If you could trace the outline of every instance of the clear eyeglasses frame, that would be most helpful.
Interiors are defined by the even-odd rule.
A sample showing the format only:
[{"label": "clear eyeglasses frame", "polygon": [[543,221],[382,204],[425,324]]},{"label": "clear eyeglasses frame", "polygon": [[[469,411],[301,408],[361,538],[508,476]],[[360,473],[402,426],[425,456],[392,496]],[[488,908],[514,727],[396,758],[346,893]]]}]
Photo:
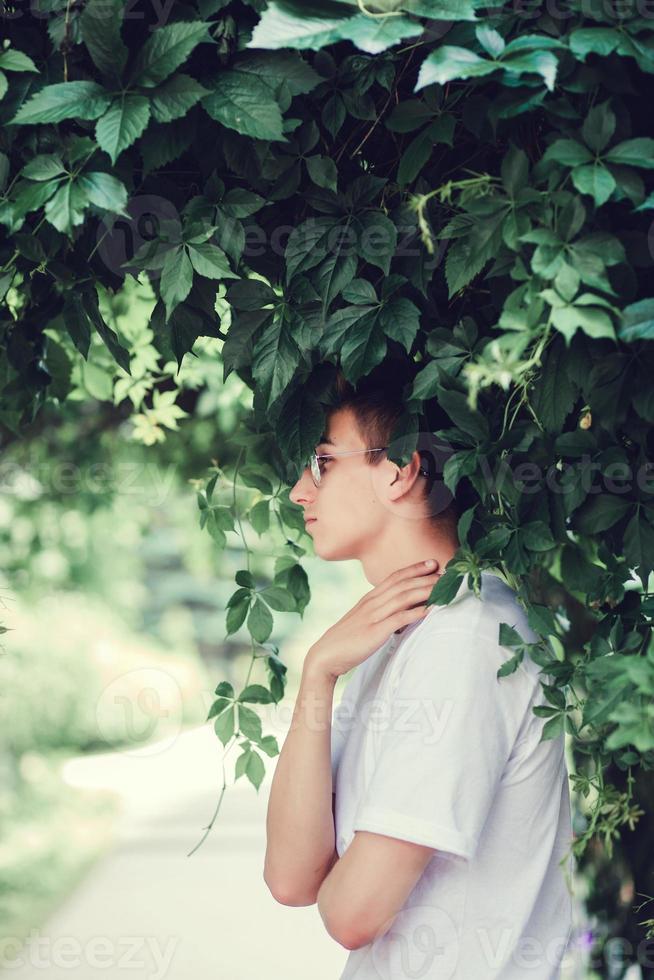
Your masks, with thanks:
[{"label": "clear eyeglasses frame", "polygon": [[[314,484],[317,488],[320,484],[322,475],[320,468],[319,460],[342,456],[347,456],[369,452],[379,452],[388,449],[388,447],[380,447],[380,448],[351,451],[346,451],[324,454],[319,454],[313,453],[310,457],[307,466],[310,470]],[[428,475],[422,466],[419,473],[422,475]]]},{"label": "clear eyeglasses frame", "polygon": [[310,457],[307,465],[310,469],[313,481],[315,486],[319,486],[322,475],[318,461],[321,459],[327,459],[340,456],[347,456],[369,452],[376,452],[383,451],[389,447],[382,447],[377,449],[367,449],[352,451],[344,451],[326,454],[319,454],[313,453]]}]

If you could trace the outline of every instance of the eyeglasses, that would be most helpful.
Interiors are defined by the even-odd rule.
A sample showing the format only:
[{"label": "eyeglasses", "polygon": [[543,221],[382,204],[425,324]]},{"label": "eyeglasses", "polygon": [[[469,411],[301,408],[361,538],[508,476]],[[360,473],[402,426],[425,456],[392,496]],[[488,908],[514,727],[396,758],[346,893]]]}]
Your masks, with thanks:
[{"label": "eyeglasses", "polygon": [[[381,448],[357,450],[355,451],[345,451],[328,454],[319,454],[313,453],[310,457],[307,465],[310,469],[313,481],[316,487],[320,485],[322,475],[322,471],[318,460],[341,456],[347,456],[369,452],[377,452],[386,450],[389,447],[381,447]],[[426,476],[427,473],[422,466],[419,473]]]}]

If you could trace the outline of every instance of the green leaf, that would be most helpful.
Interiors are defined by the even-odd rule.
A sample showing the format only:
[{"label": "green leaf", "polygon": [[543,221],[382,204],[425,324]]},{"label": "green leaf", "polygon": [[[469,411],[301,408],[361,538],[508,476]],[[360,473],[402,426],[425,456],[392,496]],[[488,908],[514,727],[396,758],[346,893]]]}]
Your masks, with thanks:
[{"label": "green leaf", "polygon": [[238,631],[244,622],[249,609],[249,598],[246,598],[228,607],[226,618],[226,634],[230,635]]},{"label": "green leaf", "polygon": [[102,75],[120,78],[127,62],[128,50],[121,37],[121,27],[125,8],[123,0],[88,0],[79,19],[82,40],[86,46],[93,61]]},{"label": "green leaf", "polygon": [[78,292],[67,292],[65,299],[62,319],[75,346],[85,359],[88,358],[91,336],[91,322]]},{"label": "green leaf", "polygon": [[54,194],[47,202],[45,206],[45,215],[48,221],[62,233],[71,236],[74,227],[83,223],[84,217],[84,212],[87,201],[78,184],[71,180],[67,180],[58,187]]},{"label": "green leaf", "polygon": [[600,153],[609,142],[615,130],[616,120],[615,115],[610,107],[610,99],[595,106],[589,111],[582,128],[582,135],[587,146],[595,153]]},{"label": "green leaf", "polygon": [[225,506],[214,506],[207,510],[206,519],[206,526],[211,536],[222,549],[226,544],[226,538],[225,531],[229,531],[234,530],[234,520],[230,508]]},{"label": "green leaf", "polygon": [[104,113],[110,104],[111,94],[94,81],[72,81],[52,84],[44,87],[21,106],[14,118],[9,121],[10,125],[53,123],[72,118],[91,120],[96,119]]},{"label": "green leaf", "polygon": [[631,500],[622,499],[613,494],[602,493],[591,497],[589,501],[576,511],[574,517],[575,525],[582,534],[590,536],[596,535],[612,527],[627,514],[633,505]]},{"label": "green leaf", "polygon": [[394,223],[383,212],[376,210],[369,210],[358,217],[360,232],[358,239],[358,249],[361,256],[367,262],[378,267],[386,276],[389,272],[390,262],[397,245],[397,229]]},{"label": "green leaf", "polygon": [[269,585],[260,594],[261,599],[274,609],[278,611],[289,612],[296,610],[296,603],[294,598],[286,589],[273,585]]},{"label": "green leaf", "polygon": [[341,295],[346,302],[358,305],[364,305],[377,304],[378,300],[374,287],[368,280],[357,278],[351,281],[343,290]]},{"label": "green leaf", "polygon": [[329,217],[320,217],[313,219],[309,219],[293,228],[288,238],[285,251],[286,271],[286,281],[289,282],[297,273],[306,272],[320,262],[334,247],[334,239],[336,235],[336,229],[343,227],[339,218]]},{"label": "green leaf", "polygon": [[397,170],[397,182],[401,188],[412,182],[420,173],[430,158],[433,152],[434,142],[429,131],[425,130],[414,138],[403,152]]},{"label": "green leaf", "polygon": [[206,242],[187,246],[189,257],[193,267],[197,273],[211,279],[238,279],[237,275],[230,270],[228,258],[222,249],[215,245]]},{"label": "green leaf", "polygon": [[602,56],[606,56],[614,51],[620,42],[622,34],[613,28],[607,27],[592,27],[588,28],[578,28],[571,31],[568,40],[570,49],[577,58],[584,61],[588,53],[594,53]]},{"label": "green leaf", "polygon": [[20,227],[20,221],[28,213],[41,207],[53,196],[60,185],[60,181],[51,181],[34,183],[27,181],[19,181],[14,189],[16,193],[12,201],[13,218],[16,224],[16,228]]},{"label": "green leaf", "polygon": [[626,140],[609,149],[604,155],[604,159],[610,163],[626,165],[649,169],[654,169],[654,139],[645,137]]},{"label": "green leaf", "polygon": [[265,205],[265,200],[261,195],[239,188],[232,188],[226,192],[222,200],[221,207],[227,214],[234,218],[240,218],[247,217],[255,213]]},{"label": "green leaf", "polygon": [[446,258],[445,273],[450,298],[470,282],[497,253],[502,241],[502,232],[509,209],[500,205],[497,210],[486,217],[476,217],[473,213],[461,215],[451,221],[441,233],[441,237],[447,237],[453,230],[466,231],[465,237],[461,237],[449,247]]},{"label": "green leaf", "polygon": [[468,49],[449,45],[442,45],[428,55],[421,65],[414,91],[418,91],[426,86],[436,83],[442,84],[455,79],[462,79],[487,75],[497,70],[501,65],[483,58]]},{"label": "green leaf", "polygon": [[548,432],[556,434],[562,430],[567,416],[573,407],[577,396],[577,389],[568,375],[565,347],[559,342],[550,345],[546,354],[540,375],[536,378],[531,402],[536,416]]},{"label": "green leaf", "polygon": [[199,21],[183,22],[179,21],[160,27],[149,36],[137,55],[131,74],[131,84],[147,87],[155,86],[162,82],[184,62],[200,42],[210,40],[209,25]]},{"label": "green leaf", "polygon": [[147,137],[139,142],[138,148],[143,160],[144,170],[146,174],[179,158],[191,145],[196,135],[196,126],[193,117],[189,116],[178,121],[174,127],[169,125],[151,122],[147,131]]},{"label": "green leaf", "polygon": [[556,738],[563,734],[564,730],[564,722],[565,714],[561,713],[556,716],[549,719],[544,725],[540,741],[544,741]]},{"label": "green leaf", "polygon": [[309,16],[297,16],[286,10],[274,0],[270,0],[256,25],[246,47],[259,49],[304,48],[316,50],[326,45],[342,39],[341,30],[346,18],[340,17],[332,19]]},{"label": "green leaf", "polygon": [[507,153],[503,159],[501,167],[501,175],[503,184],[509,195],[514,197],[526,186],[529,172],[529,163],[526,153],[521,149],[512,144]]},{"label": "green leaf", "polygon": [[100,312],[97,291],[95,286],[91,286],[81,294],[84,307],[93,326],[120,367],[131,375],[130,360],[129,352],[122,346],[115,331],[106,324]]},{"label": "green leaf", "polygon": [[556,543],[551,534],[549,527],[542,521],[533,521],[521,526],[519,532],[521,543],[529,550],[539,552],[549,550],[554,547]]},{"label": "green leaf", "polygon": [[[271,758],[279,755],[279,748],[275,736],[269,735],[270,736],[265,736],[259,740],[257,744]],[[273,678],[273,685],[277,678]]]},{"label": "green leaf", "polygon": [[529,627],[542,637],[546,637],[552,634],[556,634],[556,621],[553,612],[546,606],[535,603],[531,603],[530,609],[527,614]]},{"label": "green leaf", "polygon": [[234,689],[231,683],[227,681],[222,681],[216,686],[214,693],[217,697],[223,697],[233,699],[234,697]]},{"label": "green leaf", "polygon": [[524,651],[520,651],[503,663],[496,673],[497,678],[507,676],[515,672],[522,661],[524,656]]},{"label": "green leaf", "polygon": [[78,187],[88,201],[97,207],[114,213],[129,217],[126,207],[128,196],[127,190],[123,183],[112,175],[99,171],[79,174],[76,182]]},{"label": "green leaf", "polygon": [[331,18],[307,16],[303,7],[301,16],[296,16],[281,5],[271,0],[255,27],[247,47],[260,49],[299,48],[315,50],[341,40],[351,40],[359,49],[371,54],[378,54],[405,38],[419,35],[423,29],[420,23],[401,16],[378,18],[362,14],[346,17]]},{"label": "green leaf", "polygon": [[287,321],[280,317],[275,319],[259,337],[252,348],[252,374],[261,388],[261,396],[266,407],[270,407],[286,390],[300,361],[300,352],[293,337],[291,329]]},{"label": "green leaf", "polygon": [[466,395],[456,391],[448,391],[439,387],[438,396],[438,403],[450,417],[456,426],[473,437],[478,442],[484,442],[489,436],[488,422],[484,415],[472,409],[468,404]]},{"label": "green leaf", "polygon": [[318,186],[330,189],[336,192],[338,172],[335,162],[329,157],[320,155],[315,155],[310,157],[306,158],[307,171],[312,182]]},{"label": "green leaf", "polygon": [[447,605],[457,594],[464,577],[453,568],[447,568],[443,575],[439,578],[426,601],[426,605]]},{"label": "green leaf", "polygon": [[580,284],[580,276],[576,269],[572,266],[567,264],[562,264],[554,279],[554,286],[559,295],[568,302],[571,302],[577,294]]},{"label": "green leaf", "polygon": [[400,343],[409,352],[420,327],[420,310],[412,301],[404,297],[397,297],[382,306],[379,312],[379,323],[386,336]]},{"label": "green leaf", "polygon": [[273,98],[269,87],[262,81],[249,73],[232,70],[226,70],[219,75],[210,93],[202,99],[202,105],[210,116],[223,125],[244,135],[263,140],[286,141],[282,127],[282,117],[279,105]]},{"label": "green leaf", "polygon": [[228,698],[218,698],[213,703],[208,714],[206,721],[208,721],[220,714],[229,707],[232,703]]},{"label": "green leaf", "polygon": [[542,76],[546,86],[550,91],[554,89],[558,64],[558,60],[554,54],[548,51],[533,51],[517,56],[505,52],[499,63],[504,68],[512,73],[534,72]]},{"label": "green leaf", "polygon": [[272,703],[273,699],[269,690],[262,685],[258,684],[250,684],[243,689],[238,698],[238,702],[261,703],[265,704]]},{"label": "green leaf", "polygon": [[548,147],[542,157],[542,161],[553,161],[571,167],[575,167],[585,163],[589,163],[593,160],[593,156],[589,150],[581,143],[571,139],[558,139]]},{"label": "green leaf", "polygon": [[581,192],[591,195],[598,207],[605,203],[610,197],[616,186],[615,178],[602,164],[594,164],[573,168],[571,175],[574,186]]},{"label": "green leaf", "polygon": [[148,101],[143,95],[126,94],[114,102],[105,114],[97,121],[95,133],[98,144],[110,157],[113,165],[124,150],[133,144],[146,128],[150,117],[150,109]]},{"label": "green leaf", "polygon": [[336,93],[324,103],[321,113],[321,120],[323,124],[332,137],[335,138],[344,123],[347,113],[342,97]]},{"label": "green leaf", "polygon": [[235,779],[239,778],[245,774],[258,791],[258,789],[265,775],[265,768],[261,757],[254,751],[247,747],[243,752],[236,760],[235,769]]},{"label": "green leaf", "polygon": [[423,126],[433,118],[433,112],[423,101],[416,99],[399,101],[385,121],[386,128],[394,132],[407,133]]},{"label": "green leaf", "polygon": [[622,317],[618,327],[618,335],[621,340],[628,343],[640,340],[654,340],[654,298],[645,298],[629,305],[622,310]]},{"label": "green leaf", "polygon": [[280,50],[278,51],[249,51],[239,57],[234,65],[239,71],[249,72],[257,76],[269,86],[275,99],[279,102],[282,111],[286,112],[294,96],[310,92],[324,80],[297,51]]},{"label": "green leaf", "polygon": [[495,30],[490,28],[485,25],[480,25],[475,28],[475,34],[482,47],[494,58],[500,56],[504,50],[505,46],[505,39]]},{"label": "green leaf", "polygon": [[325,353],[340,351],[341,367],[346,378],[352,383],[368,373],[383,360],[387,349],[387,341],[379,322],[379,308],[356,306],[339,310],[330,318],[325,335],[326,346]]},{"label": "green leaf", "polygon": [[374,18],[362,14],[346,20],[340,30],[341,38],[351,41],[359,49],[371,55],[378,54],[397,44],[405,38],[414,37],[422,33],[423,29],[422,24],[405,17],[396,16],[385,18]]},{"label": "green leaf", "polygon": [[256,596],[250,611],[247,622],[248,629],[254,640],[260,643],[265,643],[272,631],[273,625],[273,618],[267,606]]},{"label": "green leaf", "polygon": [[32,59],[27,55],[21,51],[10,48],[0,52],[0,67],[3,71],[24,72],[33,72],[40,73]]},{"label": "green leaf", "polygon": [[629,564],[638,570],[644,588],[646,589],[648,576],[654,566],[654,529],[651,524],[636,512],[627,525],[624,534],[624,550],[626,558]]},{"label": "green leaf", "polygon": [[462,450],[455,453],[446,461],[443,473],[443,480],[447,488],[454,494],[461,477],[468,476],[476,470],[477,464],[477,452],[474,450]]},{"label": "green leaf", "polygon": [[611,319],[604,310],[598,308],[567,305],[557,309],[553,309],[551,315],[552,324],[565,336],[568,347],[573,336],[579,328],[590,337],[597,338],[605,337],[616,340],[616,333]]},{"label": "green leaf", "polygon": [[202,98],[210,91],[188,74],[179,73],[151,92],[150,99],[150,105],[153,118],[159,122],[167,123],[183,116]]},{"label": "green leaf", "polygon": [[223,745],[226,746],[235,733],[235,709],[233,705],[229,709],[222,712],[216,719],[214,723],[214,728],[217,735]]},{"label": "green leaf", "polygon": [[261,500],[252,506],[248,513],[248,517],[251,524],[256,533],[260,536],[268,531],[270,524],[270,504],[268,500]]},{"label": "green leaf", "polygon": [[168,251],[163,265],[160,285],[161,295],[165,305],[167,319],[170,319],[173,310],[187,298],[193,283],[193,267],[184,247],[180,247],[172,248]]},{"label": "green leaf", "polygon": [[241,481],[248,486],[253,487],[266,494],[273,494],[272,485],[269,479],[261,471],[260,466],[241,466],[238,471],[238,476]]},{"label": "green leaf", "polygon": [[50,180],[66,174],[66,170],[60,157],[55,154],[43,154],[35,157],[24,166],[20,172],[21,176],[32,180],[41,181]]}]

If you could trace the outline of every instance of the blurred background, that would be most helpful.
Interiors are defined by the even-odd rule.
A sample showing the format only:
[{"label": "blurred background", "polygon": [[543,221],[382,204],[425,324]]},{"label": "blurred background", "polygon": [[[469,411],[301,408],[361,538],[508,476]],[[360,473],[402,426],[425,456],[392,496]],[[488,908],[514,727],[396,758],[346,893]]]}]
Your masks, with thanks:
[{"label": "blurred background", "polygon": [[[197,496],[212,460],[227,468],[234,462],[239,426],[251,405],[251,393],[234,373],[222,384],[221,339],[200,338],[178,372],[176,363],[165,366],[183,414],[170,413],[166,404],[137,416],[121,409],[127,398],[138,404],[153,381],[152,335],[147,326],[152,297],[142,282],[128,279],[128,287],[105,313],[141,356],[131,374],[115,380],[115,364],[102,345],[65,380],[75,390],[58,409],[43,410],[26,440],[6,440],[0,462],[0,767],[4,791],[0,805],[0,974],[15,977],[117,977],[129,968],[131,977],[248,980],[336,980],[349,953],[328,937],[317,909],[278,906],[262,880],[266,805],[276,758],[266,758],[266,773],[258,789],[246,778],[234,779],[234,753],[225,753],[207,716],[218,682],[228,680],[240,691],[251,666],[251,645],[245,627],[228,636],[224,618],[236,571],[245,566],[242,540],[230,532],[223,548],[200,526]],[[309,646],[370,587],[357,564],[327,564],[312,558],[310,541],[300,526],[294,535],[313,595],[305,613],[276,612],[271,639],[288,669],[285,698],[277,705],[256,705],[266,733],[274,733],[280,748],[292,715],[303,659]],[[575,926],[564,969],[565,979],[619,975],[620,951],[605,952],[596,971],[588,959],[597,921],[584,905],[590,877],[577,875]],[[271,579],[275,560],[288,553],[286,536],[273,520],[263,532],[260,519],[242,524],[254,578]],[[246,513],[262,495],[255,487],[241,486],[237,505]],[[249,676],[249,683],[265,682],[261,660]],[[219,804],[213,828],[198,845]],[[216,499],[235,490],[217,485]],[[337,683],[335,704],[348,678]]]},{"label": "blurred background", "polygon": [[[100,342],[87,363],[78,358],[67,401],[42,412],[26,439],[5,441],[0,464],[0,760],[3,790],[0,806],[0,973],[17,977],[102,976],[175,977],[304,977],[315,955],[325,977],[337,976],[348,954],[326,934],[317,909],[291,909],[276,904],[263,881],[266,800],[275,760],[266,757],[267,772],[258,790],[245,778],[234,781],[234,753],[226,753],[207,716],[220,680],[242,689],[251,664],[251,642],[245,626],[228,637],[224,618],[236,571],[246,566],[241,538],[232,532],[222,548],[200,524],[197,497],[213,458],[228,470],[235,463],[234,435],[251,405],[251,393],[234,372],[223,385],[220,339],[200,338],[178,372],[174,361],[166,366],[176,400],[186,413],[180,422],[163,407],[137,415],[121,408],[130,391],[140,400],[153,381],[153,339],[147,323],[153,299],[147,286],[134,280],[106,313],[142,355],[131,372],[115,383],[116,364]],[[281,743],[289,725],[304,656],[310,644],[370,587],[357,566],[326,567],[308,554],[302,558],[313,592],[309,612],[275,612],[274,642],[288,668],[286,694],[279,705],[256,705],[265,730]],[[271,580],[276,559],[289,553],[285,536],[273,521],[264,534],[242,520],[255,579]],[[255,488],[238,485],[238,508],[244,512],[264,496]],[[223,780],[228,783],[212,830],[195,851],[218,804]],[[247,921],[257,921],[258,946],[247,944]],[[230,498],[233,487],[217,485],[213,501]],[[248,680],[267,682],[259,661]],[[309,536],[298,528],[293,537],[311,548]]]}]

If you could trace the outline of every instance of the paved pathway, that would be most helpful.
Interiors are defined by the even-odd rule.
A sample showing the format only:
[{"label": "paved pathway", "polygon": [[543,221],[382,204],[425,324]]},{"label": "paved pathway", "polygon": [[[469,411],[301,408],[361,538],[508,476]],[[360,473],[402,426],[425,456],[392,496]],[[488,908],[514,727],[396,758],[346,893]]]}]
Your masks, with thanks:
[{"label": "paved pathway", "polygon": [[265,815],[272,771],[270,764],[258,794],[245,777],[227,788],[215,826],[203,844],[191,857],[186,856],[199,840],[217,801],[221,777],[222,747],[209,724],[139,751],[82,757],[69,762],[64,773],[70,782],[115,788],[125,801],[115,846],[97,864],[55,914],[18,953],[19,960],[1,974],[14,980],[203,980],[338,980],[349,952],[328,936],[316,907],[296,908],[281,906],[271,896],[262,878],[265,843]]}]

